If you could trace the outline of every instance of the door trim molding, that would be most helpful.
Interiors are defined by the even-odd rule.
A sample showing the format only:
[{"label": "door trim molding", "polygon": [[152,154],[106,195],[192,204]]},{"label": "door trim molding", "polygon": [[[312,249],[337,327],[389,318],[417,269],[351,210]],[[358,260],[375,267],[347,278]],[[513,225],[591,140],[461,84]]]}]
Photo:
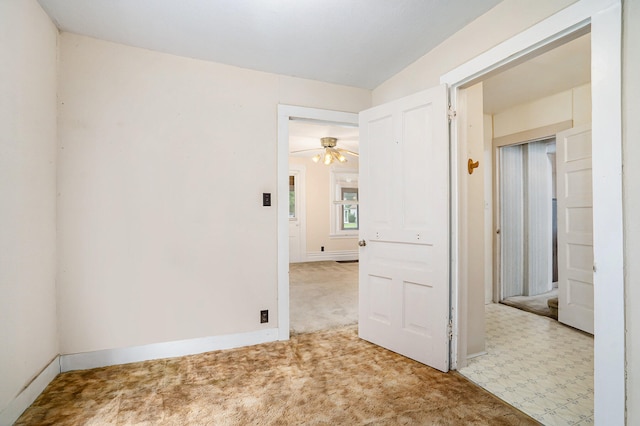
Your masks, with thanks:
[{"label": "door trim molding", "polygon": [[348,124],[358,126],[358,113],[352,113],[279,104],[278,109],[277,189],[277,240],[278,312],[278,340],[288,340],[290,336],[289,278],[289,228],[288,209],[289,137],[289,121],[293,119],[301,119],[309,121],[315,121],[325,124]]},{"label": "door trim molding", "polygon": [[[622,94],[621,73],[621,41],[622,29],[620,0],[581,0],[442,76],[440,81],[451,86],[451,104],[455,108],[459,90],[480,80],[508,65],[515,64],[585,32],[590,28],[592,40],[592,104],[594,200],[594,261],[597,265],[597,271],[594,275],[595,333],[598,337],[594,342],[594,414],[596,424],[624,424],[626,393],[625,387],[624,272],[623,253],[621,98]],[[466,328],[458,309],[467,302],[459,300],[466,292],[460,290],[468,284],[460,280],[459,264],[464,264],[458,242],[460,205],[458,186],[459,168],[457,162],[461,142],[455,125],[451,130],[452,242],[452,302],[454,329],[454,340],[452,344],[452,367],[456,368],[465,362],[456,342],[459,330]],[[605,205],[607,210],[596,208]]]},{"label": "door trim molding", "polygon": [[573,127],[573,120],[568,120],[561,122],[533,129],[506,135],[492,139],[493,149],[495,149],[506,146],[516,145],[528,143],[555,137],[556,134],[562,131],[570,129]]}]

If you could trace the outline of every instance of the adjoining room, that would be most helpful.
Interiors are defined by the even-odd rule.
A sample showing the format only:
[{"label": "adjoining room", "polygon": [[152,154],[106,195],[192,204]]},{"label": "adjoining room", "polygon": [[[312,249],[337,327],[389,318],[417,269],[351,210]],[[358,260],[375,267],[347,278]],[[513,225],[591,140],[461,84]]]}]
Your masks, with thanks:
[{"label": "adjoining room", "polygon": [[358,316],[358,248],[359,213],[358,202],[358,127],[348,123],[341,124],[298,119],[289,121],[289,245],[290,267],[290,327],[292,333],[308,332],[356,324]]}]

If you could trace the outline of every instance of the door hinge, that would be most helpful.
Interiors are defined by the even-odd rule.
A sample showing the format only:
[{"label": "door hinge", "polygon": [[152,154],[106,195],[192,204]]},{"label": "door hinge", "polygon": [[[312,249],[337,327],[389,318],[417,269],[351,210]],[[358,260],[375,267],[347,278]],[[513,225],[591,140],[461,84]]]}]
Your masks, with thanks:
[{"label": "door hinge", "polygon": [[447,332],[449,340],[452,341],[453,335],[453,322],[451,318],[448,323]]},{"label": "door hinge", "polygon": [[457,114],[456,110],[453,109],[451,105],[449,105],[448,110],[448,119],[450,123],[454,118],[456,118]]}]

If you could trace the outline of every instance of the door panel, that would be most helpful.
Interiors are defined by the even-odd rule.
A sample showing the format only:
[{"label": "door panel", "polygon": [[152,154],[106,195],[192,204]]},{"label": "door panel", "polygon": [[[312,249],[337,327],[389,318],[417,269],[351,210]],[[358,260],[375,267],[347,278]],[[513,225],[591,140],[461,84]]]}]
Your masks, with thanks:
[{"label": "door panel", "polygon": [[567,130],[557,135],[557,187],[558,223],[558,318],[560,322],[593,334],[593,243],[591,133],[590,126]]},{"label": "door panel", "polygon": [[[378,164],[385,169],[386,173],[371,174],[369,177],[369,185],[376,190],[370,193],[369,200],[369,212],[371,223],[378,231],[392,229],[392,211],[393,193],[392,182],[387,178],[388,174],[395,173],[394,163],[389,163],[389,159],[393,159],[393,146],[384,142],[394,138],[393,119],[392,114],[384,114],[369,123],[367,128],[368,132],[369,144],[377,148],[368,152],[370,164]],[[359,166],[361,171],[362,158],[362,153],[360,153]]]},{"label": "door panel", "polygon": [[360,304],[359,333],[362,338],[441,370],[448,371],[449,361],[448,321],[449,316],[449,151],[446,86],[440,86],[360,113],[360,204],[362,209],[360,235],[367,242],[360,252]]}]

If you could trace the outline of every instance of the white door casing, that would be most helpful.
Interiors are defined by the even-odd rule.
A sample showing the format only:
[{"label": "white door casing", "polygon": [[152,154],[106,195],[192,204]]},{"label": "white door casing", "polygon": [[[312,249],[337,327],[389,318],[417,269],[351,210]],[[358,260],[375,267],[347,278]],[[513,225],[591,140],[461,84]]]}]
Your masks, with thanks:
[{"label": "white door casing", "polygon": [[557,134],[557,151],[556,155],[557,173],[558,247],[558,317],[559,321],[589,333],[594,334],[593,242],[593,211],[591,126],[587,125],[567,130]]},{"label": "white door casing", "polygon": [[360,204],[361,208],[360,237],[367,243],[360,250],[359,308],[359,334],[361,338],[443,371],[449,371],[449,150],[446,85],[441,85],[360,113]]}]

